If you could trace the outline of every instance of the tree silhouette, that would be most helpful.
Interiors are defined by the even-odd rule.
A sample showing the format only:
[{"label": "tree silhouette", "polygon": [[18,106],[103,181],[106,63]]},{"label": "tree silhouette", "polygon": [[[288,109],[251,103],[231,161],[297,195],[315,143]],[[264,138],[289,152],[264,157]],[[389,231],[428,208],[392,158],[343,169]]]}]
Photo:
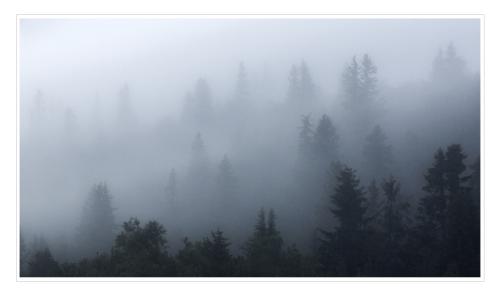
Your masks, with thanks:
[{"label": "tree silhouette", "polygon": [[175,268],[167,253],[167,241],[165,235],[165,229],[155,221],[151,221],[142,227],[136,218],[132,218],[123,224],[121,233],[116,238],[111,253],[111,258],[116,276],[167,276],[171,275],[175,272]]},{"label": "tree silhouette", "polygon": [[80,224],[78,238],[80,245],[81,252],[85,255],[89,256],[99,252],[107,251],[112,245],[114,234],[114,217],[112,203],[112,198],[106,184],[101,182],[101,183],[94,185],[86,202],[84,207]]},{"label": "tree silhouette", "polygon": [[270,210],[270,211],[266,222],[266,215],[264,209],[261,209],[258,216],[258,220],[251,238],[247,242],[245,246],[245,250],[248,267],[248,274],[251,276],[276,276],[279,271],[279,266],[282,256],[282,245],[283,241],[275,226],[275,218],[274,211]]},{"label": "tree silhouette", "polygon": [[31,258],[28,264],[28,276],[33,277],[57,277],[63,275],[60,267],[53,257],[48,247],[43,249],[35,252]]},{"label": "tree silhouette", "polygon": [[313,146],[314,154],[319,164],[323,170],[333,161],[337,158],[338,134],[337,136],[336,130],[332,123],[330,119],[327,115],[323,115],[319,121],[318,125],[316,128],[313,138]]},{"label": "tree silhouette", "polygon": [[[363,240],[365,236],[365,211],[366,213],[364,190],[359,184],[359,179],[357,178],[354,170],[345,166],[337,177],[337,185],[334,192],[331,196],[332,207],[331,211],[338,223],[334,231],[322,231],[323,235],[320,261],[322,266],[322,270],[329,274],[337,273],[341,276],[356,276],[361,273],[364,262],[364,255]],[[335,252],[334,256],[331,252]]]}]

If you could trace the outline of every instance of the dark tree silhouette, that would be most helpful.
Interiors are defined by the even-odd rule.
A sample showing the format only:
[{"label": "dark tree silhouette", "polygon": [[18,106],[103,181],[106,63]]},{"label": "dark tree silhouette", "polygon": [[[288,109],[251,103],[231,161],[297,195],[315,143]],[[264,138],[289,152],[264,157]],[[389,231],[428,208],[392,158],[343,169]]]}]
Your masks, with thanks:
[{"label": "dark tree silhouette", "polygon": [[322,245],[320,248],[322,256],[320,261],[322,266],[322,270],[328,275],[336,273],[342,276],[356,276],[361,274],[365,261],[363,242],[365,235],[365,214],[366,210],[365,203],[366,200],[363,188],[359,185],[359,181],[353,169],[346,167],[341,171],[337,177],[337,185],[334,192],[331,197],[332,206],[331,211],[338,223],[334,231],[323,231]]},{"label": "dark tree silhouette", "polygon": [[251,238],[247,242],[245,246],[246,259],[248,265],[247,268],[249,276],[277,276],[279,273],[279,264],[281,263],[282,255],[282,247],[283,241],[275,225],[275,219],[274,210],[270,210],[266,221],[266,215],[264,209],[261,209],[259,213],[258,220]]},{"label": "dark tree silhouette", "polygon": [[465,182],[475,175],[465,175],[466,166],[464,162],[466,158],[459,143],[448,146],[445,154],[440,148],[436,153],[434,163],[425,176],[427,183],[423,189],[428,193],[420,201],[417,231],[420,249],[419,258],[425,260],[419,268],[421,274],[429,275],[466,276],[479,276],[479,260],[480,256],[479,245],[479,195],[473,195],[472,187]]},{"label": "dark tree silhouette", "polygon": [[53,257],[48,247],[43,249],[35,252],[32,256],[28,264],[28,276],[33,277],[54,277],[61,276],[62,272],[60,267]]},{"label": "dark tree silhouette", "polygon": [[114,267],[114,271],[117,276],[167,276],[172,275],[175,271],[175,266],[168,256],[167,249],[167,241],[165,235],[165,229],[155,221],[150,221],[142,228],[138,219],[133,218],[123,224],[123,230],[116,238],[111,253],[111,260]]},{"label": "dark tree silhouette", "polygon": [[382,188],[386,199],[383,210],[382,223],[384,243],[383,247],[382,258],[385,269],[383,273],[388,276],[403,276],[408,274],[406,269],[407,263],[406,264],[407,253],[402,250],[408,239],[409,204],[403,201],[400,192],[400,183],[392,176],[382,182]]}]

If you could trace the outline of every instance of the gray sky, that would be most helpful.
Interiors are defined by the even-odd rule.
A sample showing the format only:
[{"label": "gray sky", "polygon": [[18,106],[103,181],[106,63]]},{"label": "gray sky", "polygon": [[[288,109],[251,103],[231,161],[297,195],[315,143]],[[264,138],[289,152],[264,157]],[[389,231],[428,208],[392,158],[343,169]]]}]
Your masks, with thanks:
[{"label": "gray sky", "polygon": [[479,71],[479,43],[480,21],[470,19],[313,19],[90,19],[22,19],[20,27],[20,66],[22,101],[27,103],[39,87],[54,100],[76,108],[94,98],[97,92],[104,99],[115,100],[118,88],[125,82],[131,83],[132,95],[140,94],[140,100],[136,98],[134,107],[145,112],[157,113],[159,103],[174,114],[179,111],[179,103],[185,93],[199,76],[205,76],[213,88],[215,100],[225,100],[230,94],[239,61],[245,61],[250,77],[273,81],[275,100],[282,100],[286,89],[288,71],[291,65],[304,59],[309,63],[313,77],[325,94],[336,93],[341,70],[353,55],[371,54],[378,67],[381,81],[390,85],[425,79],[429,72],[433,58],[440,47],[445,47],[447,42],[453,41],[471,71]]}]

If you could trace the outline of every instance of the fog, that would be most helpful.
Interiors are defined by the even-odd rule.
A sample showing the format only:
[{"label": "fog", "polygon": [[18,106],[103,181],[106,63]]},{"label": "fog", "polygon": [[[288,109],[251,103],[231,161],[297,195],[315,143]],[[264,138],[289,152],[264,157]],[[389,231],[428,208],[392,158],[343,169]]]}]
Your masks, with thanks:
[{"label": "fog", "polygon": [[[415,211],[422,192],[425,170],[431,166],[436,150],[454,143],[462,144],[469,166],[480,154],[480,22],[474,19],[415,19],[167,18],[101,18],[47,19],[25,18],[19,24],[20,155],[20,227],[28,242],[42,235],[59,259],[74,259],[86,254],[79,247],[78,231],[85,214],[84,207],[94,186],[104,182],[110,192],[117,235],[123,222],[134,216],[143,221],[156,220],[165,226],[170,251],[179,250],[184,236],[197,240],[219,227],[230,237],[232,253],[237,254],[252,231],[260,208],[276,210],[277,224],[286,243],[294,243],[304,252],[312,251],[316,227],[329,224],[322,220],[333,185],[331,162],[355,168],[365,188],[374,179],[380,181],[391,174],[401,181],[401,193]],[[349,105],[349,85],[344,76],[354,57],[360,67],[366,53],[376,67],[372,102],[362,107]],[[315,134],[322,115],[327,115],[335,132],[324,158],[313,152],[314,165],[304,165],[300,133],[308,114]],[[391,155],[385,163],[366,146],[368,137],[377,125],[381,128]],[[301,91],[294,91],[293,64],[301,79],[306,72],[307,82],[300,81]],[[440,66],[438,59],[440,52],[451,65]]]}]

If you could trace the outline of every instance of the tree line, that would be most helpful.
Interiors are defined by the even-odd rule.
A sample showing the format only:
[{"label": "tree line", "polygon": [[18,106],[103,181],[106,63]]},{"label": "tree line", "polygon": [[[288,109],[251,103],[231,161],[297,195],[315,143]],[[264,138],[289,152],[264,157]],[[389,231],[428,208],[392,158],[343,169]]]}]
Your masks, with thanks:
[{"label": "tree line", "polygon": [[[414,209],[401,195],[401,185],[397,178],[390,176],[384,177],[381,183],[372,182],[366,187],[362,186],[355,170],[345,165],[337,165],[336,175],[328,181],[332,184],[327,211],[334,224],[317,228],[316,247],[312,253],[303,253],[293,244],[285,244],[278,225],[277,215],[272,208],[259,210],[253,231],[241,249],[242,254],[233,254],[230,248],[231,242],[219,228],[202,239],[194,241],[184,237],[182,249],[175,253],[169,252],[168,237],[165,227],[155,221],[149,221],[143,224],[135,217],[122,224],[118,234],[113,236],[114,222],[109,191],[106,184],[99,184],[94,187],[84,212],[88,214],[81,227],[79,237],[83,239],[92,235],[91,240],[82,242],[90,245],[87,249],[95,254],[75,262],[58,262],[44,242],[28,249],[21,234],[20,246],[21,277],[127,277],[224,276],[261,277],[284,276],[325,276],[332,277],[381,276],[391,277],[412,276],[480,276],[480,168],[479,157],[471,166],[465,163],[466,155],[458,143],[436,151],[433,162],[424,175],[423,195]],[[223,162],[221,167],[228,167]]]}]

